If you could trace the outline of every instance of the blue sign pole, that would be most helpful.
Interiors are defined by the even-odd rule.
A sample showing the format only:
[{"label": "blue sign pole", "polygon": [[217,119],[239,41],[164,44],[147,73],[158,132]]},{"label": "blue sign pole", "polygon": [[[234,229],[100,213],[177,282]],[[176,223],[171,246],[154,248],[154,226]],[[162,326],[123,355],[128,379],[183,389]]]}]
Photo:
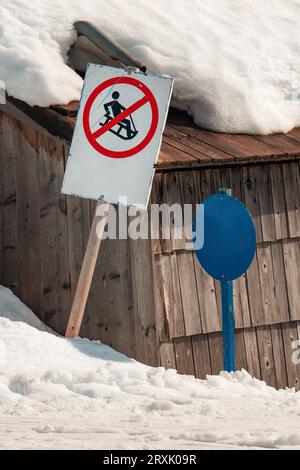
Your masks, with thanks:
[{"label": "blue sign pole", "polygon": [[249,267],[255,254],[256,244],[256,237],[254,223],[249,213],[240,201],[232,197],[228,188],[222,188],[219,192],[203,200],[204,208],[204,243],[201,249],[195,248],[197,259],[208,274],[221,282],[222,302],[222,315],[224,370],[230,372],[235,371],[235,332],[233,304],[233,280],[243,275]]},{"label": "blue sign pole", "polygon": [[235,336],[234,332],[235,324],[234,320],[233,299],[233,281],[228,281],[223,279],[221,280],[222,306],[222,323],[223,345],[223,358],[224,370],[228,372],[235,371]]}]

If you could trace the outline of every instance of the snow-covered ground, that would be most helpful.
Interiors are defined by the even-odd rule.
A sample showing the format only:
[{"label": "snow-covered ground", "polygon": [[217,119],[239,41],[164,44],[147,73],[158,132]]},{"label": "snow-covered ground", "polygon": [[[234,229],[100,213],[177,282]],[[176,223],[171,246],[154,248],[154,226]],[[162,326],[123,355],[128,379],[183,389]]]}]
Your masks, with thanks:
[{"label": "snow-covered ground", "polygon": [[264,133],[287,131],[300,124],[300,0],[212,0],[208,2],[179,0],[112,0],[108,1],[94,0],[52,0],[48,3],[44,0],[0,0],[0,79],[6,82],[8,93],[29,103],[45,106],[56,103],[66,103],[79,97],[82,84],[81,78],[66,65],[69,46],[76,38],[73,26],[74,20],[89,20],[110,34],[146,65],[152,73],[169,74],[176,78],[173,104],[188,111],[199,125],[215,130],[229,132]]},{"label": "snow-covered ground", "polygon": [[124,356],[101,344],[83,339],[67,340],[48,331],[28,308],[23,305],[9,290],[1,287],[0,292],[0,449],[155,449],[300,448],[300,394],[289,390],[278,391],[253,378],[245,371],[208,377],[204,382],[189,376],[180,376],[173,370],[148,367]]}]

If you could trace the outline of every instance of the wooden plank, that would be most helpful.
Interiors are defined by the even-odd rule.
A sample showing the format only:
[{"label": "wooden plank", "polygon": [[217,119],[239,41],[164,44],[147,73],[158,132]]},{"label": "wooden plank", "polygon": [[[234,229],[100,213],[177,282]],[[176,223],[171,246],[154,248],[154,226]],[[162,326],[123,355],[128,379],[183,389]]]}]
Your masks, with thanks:
[{"label": "wooden plank", "polygon": [[173,313],[174,323],[173,334],[170,329],[170,335],[179,336],[185,335],[186,331],[183,306],[182,303],[182,293],[180,296],[181,288],[179,276],[177,258],[175,254],[170,257],[170,273],[172,277],[173,295],[172,294],[173,300]]},{"label": "wooden plank", "polygon": [[[235,320],[236,328],[249,327],[251,326],[250,311],[248,295],[246,279],[246,275],[243,275],[234,282],[234,306]],[[229,186],[232,192],[232,196],[237,198],[244,203],[243,176],[241,168],[228,168],[229,180]]]},{"label": "wooden plank", "polygon": [[300,145],[298,141],[289,135],[283,134],[277,133],[279,134],[266,135],[256,136],[256,139],[269,145],[275,149],[277,149],[277,153],[284,153],[292,155],[300,154]]},{"label": "wooden plank", "polygon": [[261,376],[260,363],[258,351],[257,337],[255,328],[245,328],[244,333],[245,349],[247,361],[247,371],[254,377],[261,380]]},{"label": "wooden plank", "polygon": [[61,139],[60,142],[71,142],[75,121],[74,117],[65,116],[48,107],[31,106],[23,101],[14,98],[8,95],[7,100],[7,104],[2,107],[6,112],[11,113],[13,117],[23,122],[27,126],[40,132],[43,132],[42,127],[51,138]]},{"label": "wooden plank", "polygon": [[237,329],[235,332],[235,353],[236,357],[235,364],[236,370],[240,370],[244,369],[247,370],[248,363],[247,362],[247,357],[245,344],[244,331],[243,329]]},{"label": "wooden plank", "polygon": [[[5,105],[0,104],[0,110],[1,114],[5,115],[15,123],[20,122],[42,134],[46,135],[50,138],[59,139],[59,137],[51,135],[42,125],[38,124],[38,122],[33,119],[27,114],[16,106],[16,105],[11,102],[11,98],[7,97]],[[29,105],[25,105],[30,109],[33,107],[29,107]],[[46,107],[41,109],[47,109]],[[19,103],[24,103],[23,101]],[[61,144],[61,139],[60,142]]]},{"label": "wooden plank", "polygon": [[[199,301],[200,307],[203,332],[217,331],[221,329],[221,307],[219,283],[218,281],[214,282],[212,278],[206,274],[202,268],[198,266],[195,259],[195,268],[199,297]],[[211,170],[201,170],[195,174],[196,184],[198,195],[198,199],[201,203],[206,197],[208,197],[214,193],[214,184],[212,172]],[[206,295],[200,299],[200,293],[202,290]]]},{"label": "wooden plank", "polygon": [[178,373],[183,374],[195,375],[195,369],[194,365],[193,352],[191,338],[177,338],[173,340],[175,353],[175,357],[177,369]]},{"label": "wooden plank", "polygon": [[200,265],[194,254],[194,264],[198,297],[200,312],[202,329],[204,333],[219,331],[221,330],[221,322],[220,317],[217,306],[216,299],[215,287],[213,278],[206,273]]},{"label": "wooden plank", "polygon": [[212,160],[219,161],[228,160],[228,157],[233,160],[233,157],[227,153],[223,151],[209,145],[191,136],[188,136],[186,133],[182,132],[180,128],[176,127],[177,128],[167,125],[164,132],[164,136],[168,136],[190,148],[194,149],[201,157],[201,161],[204,155],[208,161]]},{"label": "wooden plank", "polygon": [[2,232],[3,256],[2,283],[13,291],[19,297],[19,269],[20,259],[18,251],[16,204],[16,161],[20,156],[16,147],[18,132],[16,122],[6,114],[0,113],[0,122],[1,144],[0,150],[2,169],[2,223],[1,228]]},{"label": "wooden plank", "polygon": [[277,387],[278,389],[282,389],[286,387],[288,383],[287,376],[286,364],[285,360],[284,347],[282,333],[282,328],[281,324],[277,324],[270,327],[271,334],[273,347],[274,363],[276,379]]},{"label": "wooden plank", "polygon": [[185,329],[184,314],[181,295],[180,294],[180,286],[178,268],[175,254],[168,256],[163,254],[160,258],[160,263],[162,278],[161,277],[164,293],[164,300],[170,338],[185,336],[186,332]]},{"label": "wooden plank", "polygon": [[169,136],[164,133],[163,140],[163,142],[175,148],[195,157],[197,160],[204,161],[211,161],[212,159],[199,151],[199,150],[195,149],[191,146],[187,145],[181,141],[176,138],[172,138],[172,136]]},{"label": "wooden plank", "polygon": [[256,328],[258,347],[260,363],[261,373],[262,379],[269,385],[276,387],[276,376],[274,362],[273,349],[271,331],[269,326],[260,326]]},{"label": "wooden plank", "polygon": [[300,364],[293,364],[292,357],[294,350],[292,346],[293,342],[298,339],[297,322],[292,322],[290,323],[286,323],[282,324],[282,331],[283,339],[285,354],[286,367],[288,380],[288,387],[294,387],[299,391],[300,369]]},{"label": "wooden plank", "polygon": [[300,360],[300,321],[298,321],[296,322],[298,334],[298,350],[297,359],[296,357],[298,364]]},{"label": "wooden plank", "polygon": [[259,280],[258,258],[256,253],[253,260],[251,265],[246,274],[246,278],[248,295],[250,309],[251,321],[251,325],[261,325],[264,318],[263,313],[264,309],[262,299],[262,295],[261,288]]},{"label": "wooden plank", "polygon": [[236,328],[251,327],[250,311],[248,295],[246,281],[246,276],[245,274],[234,281],[233,288],[234,312],[235,320],[235,324]]},{"label": "wooden plank", "polygon": [[43,320],[61,334],[64,334],[70,310],[70,287],[69,262],[67,240],[68,240],[66,198],[60,193],[64,171],[64,148],[45,136],[38,134],[39,156],[39,171],[40,229],[41,263],[42,284],[41,313]]},{"label": "wooden plank", "polygon": [[294,139],[298,141],[299,143],[300,139],[300,128],[298,127],[299,128],[295,128],[288,132],[287,135],[292,137]]},{"label": "wooden plank", "polygon": [[277,322],[285,322],[290,320],[289,306],[288,302],[287,287],[285,272],[282,244],[281,240],[271,244],[271,253],[272,259],[275,288],[276,314]]},{"label": "wooden plank", "polygon": [[229,155],[226,153],[214,148],[199,140],[187,135],[178,128],[172,127],[167,125],[164,132],[163,140],[173,139],[176,143],[193,150],[197,154],[200,159],[204,161],[223,160],[227,160]]},{"label": "wooden plank", "polygon": [[[200,268],[195,261],[195,270],[197,282],[200,309],[203,332],[215,331],[215,328],[219,330],[221,323],[221,311],[217,301],[218,299],[216,288],[216,284],[204,271],[201,266]],[[204,170],[198,172],[195,176],[197,183],[198,196],[200,203],[207,197],[213,194],[213,187],[212,174],[210,170]],[[206,296],[209,292],[210,295],[200,300],[200,291],[206,292]],[[210,312],[206,309],[212,307],[211,316],[210,318]]]},{"label": "wooden plank", "polygon": [[[135,357],[135,348],[134,327],[133,302],[133,291],[131,267],[130,256],[130,245],[128,240],[118,240],[119,263],[120,277],[120,313],[116,311],[117,315],[121,315],[118,344],[124,353],[130,357]],[[113,285],[114,289],[117,286]],[[113,276],[114,280],[117,278]]]},{"label": "wooden plank", "polygon": [[183,239],[184,243],[183,248],[185,248],[185,243],[191,243],[192,237],[192,220],[188,220],[188,217],[194,218],[196,213],[196,206],[199,202],[199,188],[197,188],[197,178],[194,177],[194,171],[185,171],[178,174],[180,189],[181,193],[182,207],[184,211],[184,226],[188,228],[188,222],[190,222],[189,229],[184,231],[187,233],[183,233]]},{"label": "wooden plank", "polygon": [[246,206],[250,213],[254,221],[256,230],[256,236],[258,244],[263,240],[262,229],[261,212],[259,204],[259,195],[258,197],[259,190],[258,181],[258,176],[259,168],[253,167],[243,167],[243,179],[244,187],[243,187],[245,198],[245,202]]},{"label": "wooden plank", "polygon": [[[89,317],[90,328],[96,333],[101,341],[119,351],[131,357],[135,357],[135,337],[131,266],[129,240],[106,238],[102,243],[97,262],[93,283],[93,303]],[[109,218],[116,217],[117,223],[116,229],[118,234],[119,227],[118,222],[118,209],[110,204]]]},{"label": "wooden plank", "polygon": [[[101,243],[92,282],[90,292],[88,297],[82,324],[81,329],[81,335],[88,337],[91,339],[96,340],[102,339],[99,335],[98,323],[97,318],[97,313],[103,310],[98,310],[96,306],[96,298],[102,297],[100,289],[96,294],[96,289],[93,288],[95,284],[95,280],[97,271],[97,265],[102,261],[100,253],[106,240],[103,240]],[[96,209],[97,201],[89,200],[86,215],[89,216],[88,223],[90,228],[92,225],[93,219]],[[86,248],[86,244],[83,248],[83,253]],[[85,234],[85,229],[83,228]],[[105,266],[102,267],[105,269]],[[91,323],[91,319],[93,320]]]},{"label": "wooden plank", "polygon": [[[150,200],[151,204],[160,205],[163,201],[163,195],[162,174],[157,172],[156,171],[153,181],[151,195]],[[151,230],[152,250],[153,254],[159,254],[163,252],[163,248],[161,244],[161,225],[158,220],[157,226],[151,225]]]},{"label": "wooden plank", "polygon": [[222,334],[218,332],[219,333],[210,333],[208,336],[210,356],[211,362],[212,374],[214,375],[218,375],[223,369],[223,345]]},{"label": "wooden plank", "polygon": [[[230,161],[236,158],[245,156],[249,156],[249,154],[235,146],[234,143],[229,142],[225,140],[223,134],[220,134],[202,129],[180,125],[180,130],[189,136],[193,137],[198,140],[207,144],[213,148],[220,150],[226,154],[228,154],[227,158],[224,157],[224,161]],[[172,127],[179,127],[172,124],[171,128]]]},{"label": "wooden plank", "polygon": [[223,134],[224,139],[239,149],[243,151],[248,155],[255,157],[262,156],[268,157],[272,157],[274,153],[278,153],[274,148],[267,144],[259,140],[254,136],[238,134],[233,135],[231,134]]},{"label": "wooden plank", "polygon": [[[95,296],[99,295],[103,296],[102,310],[97,310],[96,318],[102,323],[103,321],[102,333],[105,343],[117,350],[121,352],[125,352],[122,342],[122,338],[127,341],[129,339],[125,333],[123,338],[122,329],[122,324],[123,320],[121,314],[122,309],[121,290],[120,260],[119,241],[114,239],[106,238],[103,244],[103,255],[102,259],[104,263],[104,269],[103,278],[98,280],[99,291],[95,291]],[[110,205],[110,210],[109,217],[114,217],[115,213],[115,207]],[[128,326],[124,317],[124,321],[125,330],[128,331]],[[133,334],[133,342],[135,338]],[[100,273],[102,271],[100,267]],[[117,227],[118,230],[118,222]]]},{"label": "wooden plank", "polygon": [[289,237],[296,237],[300,236],[300,188],[299,165],[297,162],[292,162],[283,166],[284,185],[286,205],[289,231]]},{"label": "wooden plank", "polygon": [[35,312],[40,312],[40,302],[42,295],[41,269],[40,233],[39,184],[39,168],[37,132],[21,123],[15,145],[19,153],[19,158],[16,159],[17,174],[17,227],[20,262],[20,299]]},{"label": "wooden plank", "polygon": [[209,348],[208,339],[208,335],[201,335],[191,336],[192,343],[193,353],[195,372],[195,376],[201,379],[205,379],[207,375],[209,375],[212,373],[211,368]]},{"label": "wooden plank", "polygon": [[160,362],[160,366],[161,366],[167,369],[171,368],[172,369],[176,369],[175,350],[173,341],[168,341],[170,342],[164,342],[160,344],[159,348]]},{"label": "wooden plank", "polygon": [[170,287],[164,285],[161,262],[161,256],[153,256],[153,268],[154,290],[155,317],[155,322],[157,335],[160,341],[166,341],[170,340],[170,335],[168,318],[167,309],[167,304],[165,299],[166,295],[166,290]]},{"label": "wooden plank", "polygon": [[257,177],[257,182],[259,201],[260,213],[261,217],[262,237],[262,241],[271,241],[276,240],[274,210],[272,192],[271,179],[270,175],[269,166],[264,165],[260,166],[256,173]]},{"label": "wooden plank", "polygon": [[300,161],[300,154],[289,156],[289,154],[275,154],[272,156],[261,156],[251,157],[253,156],[238,157],[238,159],[233,160],[229,163],[225,160],[226,161],[216,160],[209,161],[207,162],[198,160],[198,162],[191,162],[183,160],[178,159],[178,161],[168,161],[168,158],[164,158],[164,156],[159,156],[157,164],[155,164],[155,168],[159,171],[164,171],[169,170],[173,171],[189,169],[203,170],[208,169],[214,169],[220,166],[228,167],[230,164],[230,167],[242,168],[245,166],[253,165],[281,163],[288,163],[291,161]]},{"label": "wooden plank", "polygon": [[80,270],[84,255],[84,251],[87,243],[90,229],[90,209],[87,201],[73,196],[67,196],[67,217],[68,221],[69,253],[69,258],[71,281],[71,298],[75,297],[74,296]]},{"label": "wooden plank", "polygon": [[260,285],[261,289],[262,303],[263,309],[261,313],[262,317],[259,324],[264,324],[269,325],[277,322],[281,320],[278,316],[277,308],[275,298],[275,285],[273,273],[273,267],[271,249],[270,244],[263,243],[257,247],[257,255],[259,278]]},{"label": "wooden plank", "polygon": [[[167,203],[170,209],[173,204],[182,206],[182,197],[180,188],[180,184],[181,174],[178,172],[173,172],[171,173],[167,173],[163,175],[162,183],[163,185],[163,202]],[[176,239],[175,236],[175,228],[174,223],[176,223],[173,211],[170,214],[170,240],[162,239],[161,244],[163,252],[169,252],[175,250],[185,250],[185,241],[183,237]]]},{"label": "wooden plank", "polygon": [[293,320],[300,320],[300,312],[299,308],[300,302],[300,272],[298,268],[300,265],[300,253],[299,240],[283,240],[282,243],[283,247],[283,251],[285,270],[286,283],[288,288],[287,291],[289,304],[290,318]]},{"label": "wooden plank", "polygon": [[[0,284],[4,284],[4,274],[3,270],[4,258],[3,233],[3,213],[2,215],[3,209],[3,188],[5,176],[4,171],[2,171],[0,175]],[[2,126],[3,114],[0,110],[0,141],[5,138],[4,137],[2,130]],[[2,148],[2,144],[0,147],[0,160],[2,168],[6,168],[3,165],[3,161],[4,157]]]},{"label": "wooden plank", "polygon": [[272,197],[273,201],[274,213],[275,231],[276,239],[280,239],[287,238],[288,234],[287,212],[285,200],[284,183],[282,165],[277,164],[269,166],[270,175],[271,177]]},{"label": "wooden plank", "polygon": [[[67,215],[68,237],[69,264],[71,288],[71,301],[74,297],[76,288],[84,255],[88,240],[91,224],[91,220],[90,205],[88,201],[74,196],[67,196],[66,200],[67,202]],[[92,305],[91,298],[89,298],[86,306],[84,320],[87,319],[91,316],[91,311]],[[85,320],[83,323],[83,328],[86,328]],[[66,157],[68,153],[66,151],[65,156]]]},{"label": "wooden plank", "polygon": [[56,157],[58,162],[56,166],[57,173],[57,177],[54,188],[57,198],[56,220],[59,228],[58,233],[57,247],[58,251],[58,260],[57,264],[58,268],[58,314],[61,315],[60,324],[61,331],[64,332],[66,327],[71,304],[71,284],[69,264],[68,233],[67,204],[66,196],[60,193],[65,172],[66,153],[68,150],[66,146],[58,146],[56,149],[57,155]]},{"label": "wooden plank", "polygon": [[225,188],[230,188],[230,183],[229,174],[227,168],[217,168],[219,169],[214,169],[212,172],[212,184],[213,192],[216,193],[222,188],[227,187]]},{"label": "wooden plank", "polygon": [[[86,308],[86,312],[84,316],[82,327],[82,332],[89,338],[95,340],[99,340],[105,344],[109,344],[110,340],[110,333],[109,328],[110,326],[109,311],[105,294],[106,285],[109,280],[107,275],[106,258],[108,251],[109,240],[104,239],[101,244],[99,252],[88,302]],[[91,200],[89,205],[90,219],[90,223],[92,223],[92,219],[96,208],[96,202]]]},{"label": "wooden plank", "polygon": [[135,329],[136,357],[138,361],[154,366],[159,364],[157,341],[155,326],[155,313],[154,296],[153,273],[152,263],[151,240],[130,240],[131,265],[133,292],[134,321]]},{"label": "wooden plank", "polygon": [[[119,240],[107,239],[105,250],[105,283],[103,291],[105,307],[106,329],[106,340],[110,346],[119,351],[130,355],[135,349],[134,345],[135,341],[134,332],[134,320],[132,291],[130,292],[132,283],[132,279],[129,280],[128,273],[128,269],[126,255],[127,248],[125,244],[126,240]],[[124,258],[121,267],[121,242],[123,242],[123,254]],[[97,314],[101,319],[101,311]],[[130,269],[130,276],[131,278],[131,266]]]},{"label": "wooden plank", "polygon": [[196,177],[198,178],[198,188],[199,194],[201,198],[201,202],[207,197],[213,194],[212,170],[202,170],[197,173]]},{"label": "wooden plank", "polygon": [[[214,287],[216,299],[217,311],[218,316],[220,325],[222,325],[222,301],[221,284],[218,280],[214,279]],[[221,331],[221,328],[220,329]]]},{"label": "wooden plank", "polygon": [[229,180],[229,188],[230,186],[232,196],[237,198],[243,202],[244,204],[245,200],[244,189],[243,173],[242,168],[238,167],[230,167],[232,168],[228,168]]},{"label": "wooden plank", "polygon": [[183,162],[196,163],[200,160],[190,154],[170,145],[166,143],[162,142],[160,153],[160,158],[164,163],[169,162],[176,163]]},{"label": "wooden plank", "polygon": [[176,254],[179,276],[181,294],[184,318],[186,336],[202,333],[202,329],[200,317],[200,312],[194,267],[193,254],[189,252],[182,252],[184,253]]}]

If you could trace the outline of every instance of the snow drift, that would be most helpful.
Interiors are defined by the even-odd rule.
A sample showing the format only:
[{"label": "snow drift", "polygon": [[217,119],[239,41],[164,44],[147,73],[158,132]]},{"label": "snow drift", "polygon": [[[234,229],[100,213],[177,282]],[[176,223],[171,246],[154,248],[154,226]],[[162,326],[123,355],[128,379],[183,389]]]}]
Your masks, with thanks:
[{"label": "snow drift", "polygon": [[173,105],[188,111],[198,125],[214,130],[227,132],[260,133],[285,132],[300,124],[300,30],[299,26],[300,0],[262,2],[261,0],[214,0],[206,2],[180,0],[165,2],[158,0],[111,0],[107,2],[96,0],[53,0],[49,3],[42,0],[0,0],[0,78],[6,82],[8,93],[33,105],[47,106],[56,103],[65,103],[79,98],[82,82],[79,76],[66,65],[69,46],[76,38],[72,23],[77,20],[89,20],[111,35],[146,65],[151,72],[157,74],[169,74],[176,78]]},{"label": "snow drift", "polygon": [[300,447],[299,421],[300,417],[300,394],[290,390],[277,391],[264,383],[251,377],[246,371],[207,377],[207,380],[197,380],[190,376],[179,376],[176,371],[149,367],[128,358],[97,342],[80,339],[69,340],[49,333],[31,311],[18,300],[9,290],[1,287],[0,295],[0,449],[38,449],[97,448],[101,449],[232,448],[259,448]]}]

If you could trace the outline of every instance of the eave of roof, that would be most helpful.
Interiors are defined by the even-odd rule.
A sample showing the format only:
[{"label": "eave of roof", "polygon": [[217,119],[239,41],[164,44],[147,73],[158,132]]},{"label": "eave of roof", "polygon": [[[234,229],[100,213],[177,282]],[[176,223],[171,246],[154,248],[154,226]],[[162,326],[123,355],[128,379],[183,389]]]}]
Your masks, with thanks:
[{"label": "eave of roof", "polygon": [[[300,158],[300,128],[296,128],[286,134],[276,134],[265,136],[230,134],[222,134],[198,128],[186,113],[172,109],[170,109],[164,134],[160,153],[156,167],[160,169],[169,169],[220,166],[228,165],[262,163],[273,161],[292,160]],[[8,112],[11,108],[54,137],[64,141],[68,146],[72,138],[78,106],[78,102],[72,102],[67,105],[58,105],[47,108],[31,107],[22,101],[9,97],[6,105],[2,105],[0,109]]]}]

